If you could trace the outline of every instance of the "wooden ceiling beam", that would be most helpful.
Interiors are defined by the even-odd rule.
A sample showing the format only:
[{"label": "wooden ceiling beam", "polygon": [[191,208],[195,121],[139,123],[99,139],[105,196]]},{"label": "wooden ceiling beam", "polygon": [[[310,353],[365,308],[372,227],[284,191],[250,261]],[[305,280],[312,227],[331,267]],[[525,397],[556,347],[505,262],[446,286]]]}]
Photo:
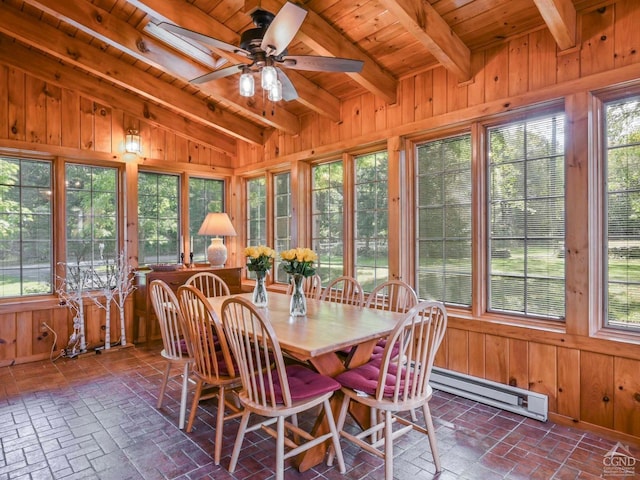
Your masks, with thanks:
[{"label": "wooden ceiling beam", "polygon": [[[233,45],[240,45],[240,35],[198,8],[189,3],[179,0],[128,0],[132,5],[141,10],[157,21],[163,21],[175,24],[206,35],[211,35],[217,39]],[[340,121],[340,100],[302,75],[294,71],[288,70],[287,75],[295,86],[299,96],[298,101],[307,107],[337,122]],[[215,51],[235,64],[242,61],[242,57],[226,51],[217,50]],[[213,82],[202,86],[204,90],[210,88]],[[281,109],[276,109],[275,116],[281,115]],[[271,125],[278,129],[285,130],[277,125]]]},{"label": "wooden ceiling beam", "polygon": [[34,25],[34,20],[23,13],[4,3],[0,3],[0,15],[4,19],[0,24],[0,30],[8,35],[64,61],[160,104],[184,116],[239,139],[255,144],[262,145],[264,141],[263,129],[243,118],[225,111],[211,101],[200,99],[132,65],[106,53],[91,45],[70,37],[60,30],[44,23]]},{"label": "wooden ceiling beam", "polygon": [[395,16],[403,27],[425,46],[444,67],[455,75],[459,81],[465,81],[470,79],[472,75],[470,50],[432,6],[427,0],[380,0],[381,4]]},{"label": "wooden ceiling beam", "polygon": [[0,33],[0,63],[20,69],[45,81],[66,88],[70,88],[88,97],[123,111],[127,114],[145,121],[154,126],[169,130],[179,135],[212,148],[233,158],[237,157],[237,140],[226,135],[221,135],[207,126],[193,121],[172,111],[149,102],[137,95],[98,79],[53,59],[36,50],[25,47],[6,34]]},{"label": "wooden ceiling beam", "polygon": [[[359,73],[346,73],[356,82],[375,95],[383,99],[390,104],[396,103],[398,82],[390,73],[385,70],[375,61],[346,38],[330,24],[312,10],[306,9],[308,13],[297,34],[297,38],[319,54],[360,60],[364,62],[363,70]],[[282,0],[248,0],[244,8],[250,10],[258,7],[276,13],[286,2]]]},{"label": "wooden ceiling beam", "polygon": [[565,50],[576,46],[577,14],[574,4],[571,0],[534,0],[536,6],[560,49]]}]

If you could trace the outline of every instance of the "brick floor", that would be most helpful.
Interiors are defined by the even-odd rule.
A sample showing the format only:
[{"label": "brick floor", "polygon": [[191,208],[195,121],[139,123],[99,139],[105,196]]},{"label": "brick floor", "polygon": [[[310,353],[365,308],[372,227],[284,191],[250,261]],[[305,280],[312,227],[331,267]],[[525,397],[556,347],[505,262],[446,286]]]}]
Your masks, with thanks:
[{"label": "brick floor", "polygon": [[[192,434],[187,434],[177,428],[181,383],[177,377],[170,383],[164,408],[157,410],[155,404],[163,368],[158,345],[124,349],[111,353],[0,368],[0,479],[104,479],[108,480],[161,479],[195,480],[204,479],[268,479],[273,477],[275,445],[271,438],[259,432],[248,434],[234,476],[227,470],[238,421],[225,424],[222,464],[218,467],[213,464],[214,401],[201,403]],[[548,422],[542,423],[441,392],[435,392],[431,404],[444,471],[437,477],[426,437],[416,432],[402,437],[395,444],[394,474],[396,479],[483,479],[576,479],[607,478],[603,469],[603,455],[617,443],[594,434]],[[384,468],[381,460],[342,440],[348,473],[341,475],[336,468],[322,464],[302,474],[290,465],[286,471],[286,479],[382,479]],[[638,448],[631,446],[632,455],[640,459]]]}]

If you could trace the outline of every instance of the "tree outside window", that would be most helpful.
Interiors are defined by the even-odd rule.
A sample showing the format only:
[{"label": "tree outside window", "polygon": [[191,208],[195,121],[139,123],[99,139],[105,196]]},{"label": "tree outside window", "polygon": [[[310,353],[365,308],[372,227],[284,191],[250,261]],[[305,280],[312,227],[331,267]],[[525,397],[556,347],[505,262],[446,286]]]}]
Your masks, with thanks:
[{"label": "tree outside window", "polygon": [[610,327],[633,329],[640,329],[640,97],[610,103],[605,106],[606,138],[605,161],[606,176],[605,209],[604,261],[605,280],[604,284],[605,296],[605,324]]},{"label": "tree outside window", "polygon": [[0,298],[53,293],[53,283],[52,198],[52,171],[51,162],[0,157]]},{"label": "tree outside window", "polygon": [[174,175],[144,172],[140,172],[138,178],[138,255],[140,264],[177,263],[181,261],[179,255],[180,220],[179,209],[180,202],[179,185],[179,176]]},{"label": "tree outside window", "polygon": [[416,285],[418,296],[423,299],[435,299],[450,304],[468,307],[471,305],[472,268],[472,222],[471,137],[467,134],[461,136],[428,142],[416,148],[416,227],[417,237],[416,254],[417,278]]},{"label": "tree outside window", "polygon": [[[277,253],[291,249],[291,199],[290,176],[289,172],[273,175],[274,189],[274,247]],[[279,255],[276,255],[274,262],[275,281],[281,283],[288,283],[289,280],[288,275],[282,268],[282,263]]]},{"label": "tree outside window", "polygon": [[194,262],[203,262],[207,261],[207,249],[210,243],[210,238],[205,236],[201,236],[197,234],[207,214],[224,211],[224,181],[219,180],[189,177],[189,233],[193,246]]},{"label": "tree outside window", "polygon": [[67,164],[65,170],[66,208],[66,230],[67,246],[66,250],[67,264],[78,266],[82,269],[93,271],[99,274],[104,271],[105,263],[109,261],[113,264],[118,254],[117,235],[117,169],[74,164]]},{"label": "tree outside window", "polygon": [[317,272],[321,277],[322,283],[326,284],[343,274],[343,246],[343,207],[344,203],[343,188],[343,161],[333,162],[314,166],[312,170],[312,188],[311,192],[312,204],[312,236],[313,248],[318,255],[318,267]]},{"label": "tree outside window", "polygon": [[370,292],[379,284],[389,280],[388,263],[388,156],[386,151],[373,153],[356,157],[355,162],[355,261],[356,277],[365,292]]},{"label": "tree outside window", "polygon": [[[266,198],[266,181],[265,177],[257,177],[259,178],[250,179],[246,181],[247,201],[247,246],[251,246],[266,245],[267,237]],[[255,273],[251,272],[247,272],[248,278],[255,278]]]},{"label": "tree outside window", "polygon": [[539,117],[488,129],[487,151],[489,160],[488,170],[489,215],[489,310],[525,314],[551,319],[563,319],[565,311],[565,271],[564,248],[565,222],[564,187],[564,114]]}]

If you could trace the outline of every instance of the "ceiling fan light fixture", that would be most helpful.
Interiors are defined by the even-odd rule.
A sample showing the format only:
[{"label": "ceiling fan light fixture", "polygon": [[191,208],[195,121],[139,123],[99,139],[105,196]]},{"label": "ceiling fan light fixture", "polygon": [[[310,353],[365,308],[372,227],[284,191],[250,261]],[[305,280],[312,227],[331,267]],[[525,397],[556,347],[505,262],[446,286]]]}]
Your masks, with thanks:
[{"label": "ceiling fan light fixture", "polygon": [[270,90],[275,87],[277,80],[278,82],[277,76],[277,72],[274,66],[266,66],[262,68],[261,75],[261,85],[264,90]]},{"label": "ceiling fan light fixture", "polygon": [[240,77],[239,84],[239,95],[246,97],[252,97],[255,92],[255,87],[253,75],[248,71],[245,70]]},{"label": "ceiling fan light fixture", "polygon": [[283,96],[282,87],[282,83],[278,80],[276,80],[276,84],[270,89],[269,88],[268,98],[269,100],[274,102],[282,100]]}]

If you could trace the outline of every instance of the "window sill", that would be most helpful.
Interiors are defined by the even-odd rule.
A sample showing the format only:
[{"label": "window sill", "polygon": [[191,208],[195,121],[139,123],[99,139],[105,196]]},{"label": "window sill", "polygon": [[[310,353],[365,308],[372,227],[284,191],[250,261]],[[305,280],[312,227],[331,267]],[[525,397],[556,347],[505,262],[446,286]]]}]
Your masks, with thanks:
[{"label": "window sill", "polygon": [[57,295],[38,295],[40,296],[26,297],[17,297],[4,299],[0,300],[0,314],[27,311],[42,310],[60,307],[60,301]]}]

